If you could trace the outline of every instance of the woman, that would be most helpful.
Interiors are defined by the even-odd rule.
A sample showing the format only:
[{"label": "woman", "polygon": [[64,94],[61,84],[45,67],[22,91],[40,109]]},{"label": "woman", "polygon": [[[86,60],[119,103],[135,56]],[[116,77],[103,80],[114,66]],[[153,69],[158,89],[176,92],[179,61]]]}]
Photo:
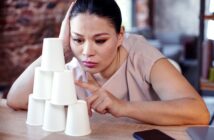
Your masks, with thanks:
[{"label": "woman", "polygon": [[[187,81],[167,60],[159,51],[149,45],[143,37],[135,35],[125,35],[123,26],[121,28],[121,14],[119,8],[114,0],[77,0],[75,4],[70,7],[61,28],[60,37],[64,39],[65,52],[69,52],[68,45],[72,52],[67,54],[73,54],[74,58],[66,65],[70,69],[74,69],[76,78],[77,91],[78,97],[86,100],[88,105],[90,116],[92,109],[101,114],[109,113],[117,117],[126,116],[147,123],[159,125],[173,125],[196,124],[208,124],[209,118],[209,113],[203,101],[199,95]],[[38,59],[27,68],[20,77],[16,80],[11,89],[8,96],[8,105],[15,109],[27,109],[27,104],[28,96],[32,91],[34,68],[40,65],[40,59]],[[70,12],[70,17],[68,16]]]}]

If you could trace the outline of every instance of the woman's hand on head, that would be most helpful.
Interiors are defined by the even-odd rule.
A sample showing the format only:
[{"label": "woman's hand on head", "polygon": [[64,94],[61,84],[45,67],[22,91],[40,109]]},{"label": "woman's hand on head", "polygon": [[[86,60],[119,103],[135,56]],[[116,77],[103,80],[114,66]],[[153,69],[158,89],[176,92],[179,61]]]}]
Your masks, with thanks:
[{"label": "woman's hand on head", "polygon": [[120,100],[110,93],[101,87],[94,78],[91,74],[88,74],[88,82],[76,81],[75,83],[79,86],[86,89],[87,90],[89,90],[92,94],[91,96],[87,97],[86,102],[87,100],[88,109],[90,117],[92,114],[92,109],[93,109],[97,112],[103,114],[107,113],[111,113],[114,116],[118,117],[123,116],[126,106],[127,102]]},{"label": "woman's hand on head", "polygon": [[63,45],[64,53],[66,61],[70,61],[71,60],[73,56],[70,45],[70,28],[69,19],[70,21],[69,17],[71,10],[75,2],[76,1],[73,1],[70,6],[62,22],[60,29],[59,38],[63,40]]}]

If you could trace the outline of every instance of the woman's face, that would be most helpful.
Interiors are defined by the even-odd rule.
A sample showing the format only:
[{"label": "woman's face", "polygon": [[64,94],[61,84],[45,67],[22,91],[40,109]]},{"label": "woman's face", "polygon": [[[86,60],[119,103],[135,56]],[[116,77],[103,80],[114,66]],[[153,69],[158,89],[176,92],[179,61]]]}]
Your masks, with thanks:
[{"label": "woman's face", "polygon": [[84,14],[80,14],[72,18],[70,22],[71,28],[71,36],[70,38],[71,48],[75,56],[79,61],[85,71],[87,71],[91,73],[100,73],[108,71],[109,67],[111,67],[111,65],[115,60],[117,54],[118,48],[122,43],[123,39],[123,34],[121,33],[117,34],[112,24],[106,18],[102,18],[92,14],[86,14],[88,13]]}]

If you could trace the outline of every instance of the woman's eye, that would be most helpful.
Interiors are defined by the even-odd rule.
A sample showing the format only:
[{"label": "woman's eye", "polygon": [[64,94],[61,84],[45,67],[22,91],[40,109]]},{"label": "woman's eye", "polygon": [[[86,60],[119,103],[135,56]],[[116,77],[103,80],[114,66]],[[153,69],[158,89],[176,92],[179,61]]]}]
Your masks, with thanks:
[{"label": "woman's eye", "polygon": [[98,44],[102,44],[106,42],[106,40],[96,40],[94,41]]},{"label": "woman's eye", "polygon": [[83,43],[83,40],[81,39],[73,39],[74,42],[79,44]]}]

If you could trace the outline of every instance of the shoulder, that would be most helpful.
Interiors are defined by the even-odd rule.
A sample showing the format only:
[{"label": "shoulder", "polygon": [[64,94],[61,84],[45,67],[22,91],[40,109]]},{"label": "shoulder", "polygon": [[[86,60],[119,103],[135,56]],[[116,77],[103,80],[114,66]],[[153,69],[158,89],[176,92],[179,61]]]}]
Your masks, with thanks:
[{"label": "shoulder", "polygon": [[143,58],[156,58],[161,56],[161,57],[163,56],[161,52],[156,48],[151,45],[142,35],[130,34],[126,34],[125,37],[123,44],[123,47],[128,51],[129,55],[130,56],[134,55],[135,57],[138,56],[142,59]]},{"label": "shoulder", "polygon": [[123,46],[129,51],[127,52],[131,52],[135,51],[140,53],[147,52],[147,53],[151,51],[158,50],[151,45],[150,44],[142,35],[133,34],[129,34],[127,33],[124,38]]},{"label": "shoulder", "polygon": [[158,49],[149,44],[149,43],[144,37],[140,35],[131,34],[127,36],[126,37],[124,43],[124,49],[125,47],[128,52],[128,55],[129,69],[132,68],[138,71],[142,75],[144,80],[148,82],[151,82],[149,81],[150,73],[151,69],[155,62],[160,59],[165,57]]},{"label": "shoulder", "polygon": [[143,40],[141,39],[145,40],[145,38],[141,35],[130,33],[126,33],[125,35],[125,39],[126,41],[139,40]]}]

